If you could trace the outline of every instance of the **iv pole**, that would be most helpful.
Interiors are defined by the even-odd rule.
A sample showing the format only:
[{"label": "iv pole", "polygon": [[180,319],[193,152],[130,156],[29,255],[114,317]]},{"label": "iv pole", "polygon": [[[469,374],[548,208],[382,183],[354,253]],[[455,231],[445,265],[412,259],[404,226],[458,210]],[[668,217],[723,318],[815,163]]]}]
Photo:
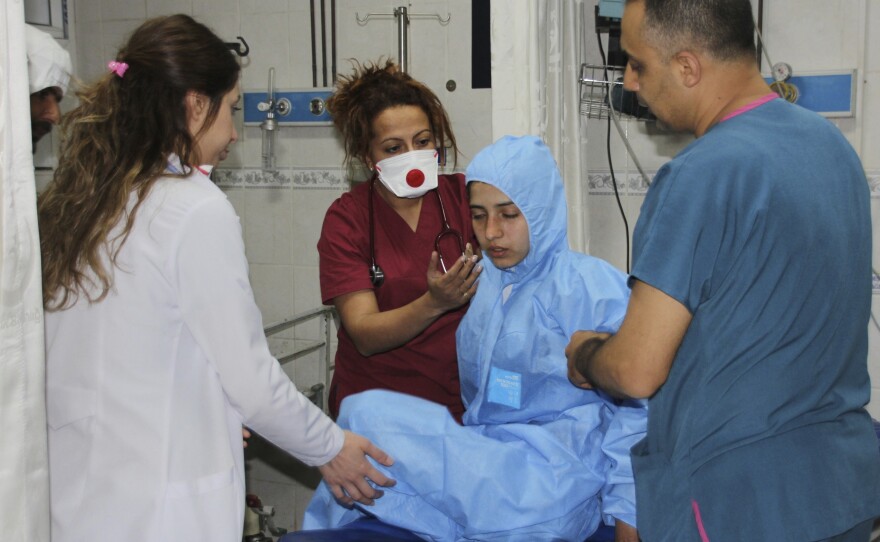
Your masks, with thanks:
[{"label": "iv pole", "polygon": [[368,13],[362,19],[356,11],[356,19],[359,25],[365,26],[371,18],[396,18],[398,29],[398,62],[401,69],[404,73],[408,73],[408,27],[411,19],[419,18],[422,19],[437,19],[442,26],[447,25],[451,19],[451,15],[447,13],[447,17],[443,18],[438,14],[419,14],[409,13],[407,7],[401,6],[394,9],[393,14],[381,13]]}]

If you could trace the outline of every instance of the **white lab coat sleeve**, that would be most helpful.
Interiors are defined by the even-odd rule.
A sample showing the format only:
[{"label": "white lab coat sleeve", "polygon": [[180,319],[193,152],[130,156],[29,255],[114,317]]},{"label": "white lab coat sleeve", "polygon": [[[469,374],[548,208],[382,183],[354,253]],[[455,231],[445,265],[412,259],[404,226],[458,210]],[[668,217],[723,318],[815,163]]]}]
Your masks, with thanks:
[{"label": "white lab coat sleeve", "polygon": [[239,220],[233,208],[223,194],[198,202],[183,221],[166,271],[179,289],[178,297],[184,322],[216,371],[229,404],[240,414],[242,423],[308,465],[323,465],[335,457],[342,448],[344,437],[343,431],[317,407],[299,392],[271,354],[263,331],[261,315],[254,299],[248,276],[248,268]]}]

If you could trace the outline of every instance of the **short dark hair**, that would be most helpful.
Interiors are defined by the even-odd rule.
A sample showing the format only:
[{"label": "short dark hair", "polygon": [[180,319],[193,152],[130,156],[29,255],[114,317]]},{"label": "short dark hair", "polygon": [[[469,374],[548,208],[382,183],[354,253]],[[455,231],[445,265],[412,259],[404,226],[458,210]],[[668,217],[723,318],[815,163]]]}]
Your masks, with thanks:
[{"label": "short dark hair", "polygon": [[735,60],[750,56],[756,59],[755,28],[750,0],[627,0],[627,3],[642,1],[645,7],[645,18],[644,22],[647,39],[665,55],[670,56],[682,50],[695,47],[720,60]]}]

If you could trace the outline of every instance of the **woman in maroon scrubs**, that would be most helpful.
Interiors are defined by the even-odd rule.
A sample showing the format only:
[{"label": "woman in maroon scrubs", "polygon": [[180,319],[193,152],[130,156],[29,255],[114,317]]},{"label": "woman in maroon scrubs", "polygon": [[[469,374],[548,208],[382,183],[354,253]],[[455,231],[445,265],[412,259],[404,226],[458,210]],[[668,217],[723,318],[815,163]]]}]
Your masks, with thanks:
[{"label": "woman in maroon scrubs", "polygon": [[390,61],[382,65],[358,65],[351,76],[341,78],[327,106],[342,137],[348,162],[360,161],[373,175],[334,202],[327,211],[319,244],[321,293],[324,304],[334,304],[341,318],[334,376],[330,389],[330,411],[335,418],[344,397],[368,389],[380,388],[411,394],[445,405],[460,422],[464,408],[461,402],[454,333],[476,289],[476,280],[481,268],[473,251],[473,234],[463,174],[437,175],[438,156],[447,148],[456,156],[457,148],[447,115],[437,96],[423,84],[411,78]]}]

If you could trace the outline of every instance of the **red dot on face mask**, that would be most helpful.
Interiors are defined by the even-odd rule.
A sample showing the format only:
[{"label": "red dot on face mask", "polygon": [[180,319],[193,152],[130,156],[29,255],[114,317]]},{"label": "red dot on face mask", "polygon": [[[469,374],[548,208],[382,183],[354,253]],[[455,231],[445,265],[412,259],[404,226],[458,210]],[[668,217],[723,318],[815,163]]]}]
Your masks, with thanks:
[{"label": "red dot on face mask", "polygon": [[406,181],[409,186],[415,188],[419,187],[423,184],[425,180],[425,176],[422,171],[417,169],[413,169],[408,172],[406,176]]}]

